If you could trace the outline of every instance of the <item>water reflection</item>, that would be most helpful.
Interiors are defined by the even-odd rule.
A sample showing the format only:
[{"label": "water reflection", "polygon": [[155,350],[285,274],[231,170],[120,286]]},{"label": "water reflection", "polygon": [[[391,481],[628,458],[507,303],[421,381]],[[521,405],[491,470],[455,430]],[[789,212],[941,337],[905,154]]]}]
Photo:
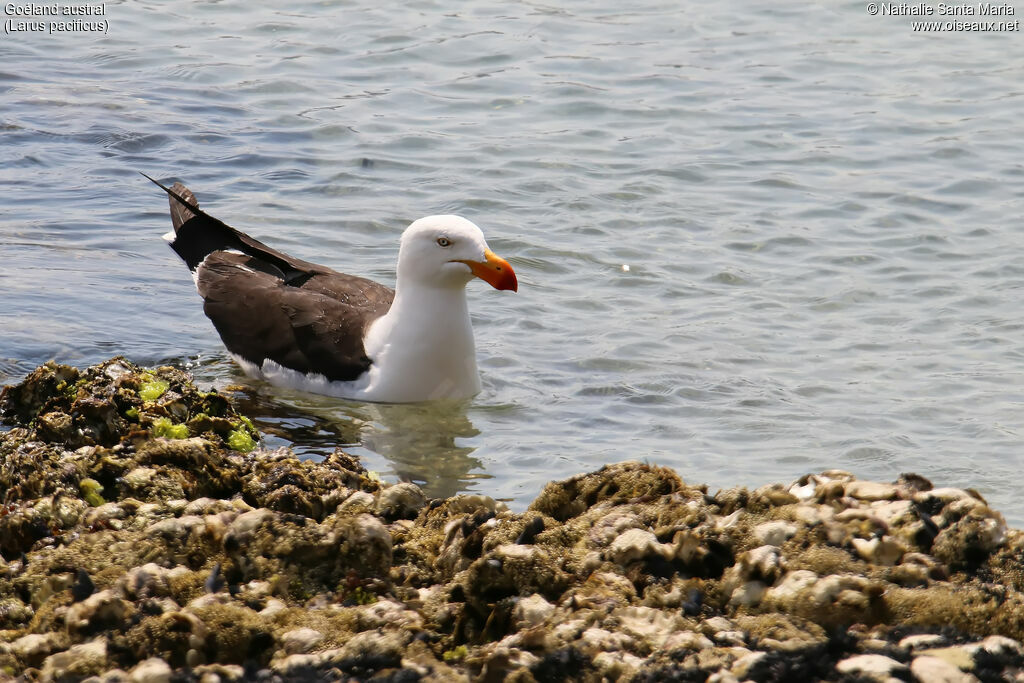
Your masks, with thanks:
[{"label": "water reflection", "polygon": [[472,480],[491,477],[483,472],[483,464],[472,455],[476,447],[458,444],[458,440],[477,436],[480,432],[474,427],[467,414],[469,401],[438,401],[424,404],[398,405],[363,405],[365,411],[376,413],[374,422],[365,424],[361,434],[363,447],[387,459],[399,480],[417,482],[429,496],[447,497],[470,488]]},{"label": "water reflection", "polygon": [[[447,497],[473,488],[474,479],[490,478],[479,460],[472,455],[476,447],[463,442],[480,434],[468,417],[469,401],[439,401],[421,404],[368,404],[285,390],[235,375],[236,384],[214,382],[218,389],[231,394],[241,412],[250,417],[263,435],[266,447],[290,446],[302,457],[324,457],[338,447],[359,456],[367,468],[378,472],[386,479],[414,482],[422,487],[428,496]],[[196,368],[196,377],[205,373]]]}]

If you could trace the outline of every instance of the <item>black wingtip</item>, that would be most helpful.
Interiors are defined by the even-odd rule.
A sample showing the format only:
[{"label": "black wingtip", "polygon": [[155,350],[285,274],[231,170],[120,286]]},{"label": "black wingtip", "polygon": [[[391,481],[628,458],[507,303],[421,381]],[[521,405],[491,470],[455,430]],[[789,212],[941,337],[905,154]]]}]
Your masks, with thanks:
[{"label": "black wingtip", "polygon": [[165,191],[170,196],[197,215],[206,216],[205,212],[199,209],[198,205],[187,200],[172,189],[168,187],[144,173],[140,171],[139,173]]},{"label": "black wingtip", "polygon": [[145,173],[140,171],[139,170],[140,175],[141,175],[160,187],[164,188],[164,186],[158,181],[154,179]]},{"label": "black wingtip", "polygon": [[[198,205],[143,172],[139,173],[162,189],[171,197],[194,214],[175,226],[175,238],[170,241],[170,246],[185,262],[193,272],[208,254],[224,249],[236,249],[257,258],[278,269],[285,284],[299,288],[316,274],[305,264],[272,249],[201,210]],[[182,230],[187,228],[187,234],[182,238]],[[189,190],[189,197],[195,198]],[[174,219],[172,208],[172,224]]]},{"label": "black wingtip", "polygon": [[173,197],[175,193],[166,186],[156,180],[145,173],[140,171],[139,173],[144,177],[162,189]]}]

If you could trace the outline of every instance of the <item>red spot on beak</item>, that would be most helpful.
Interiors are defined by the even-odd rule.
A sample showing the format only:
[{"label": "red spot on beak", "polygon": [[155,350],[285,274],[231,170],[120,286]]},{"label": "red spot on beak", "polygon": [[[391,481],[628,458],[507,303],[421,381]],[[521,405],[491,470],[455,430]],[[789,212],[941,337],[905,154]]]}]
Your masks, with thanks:
[{"label": "red spot on beak", "polygon": [[484,280],[499,290],[505,290],[518,291],[517,279],[514,271],[508,262],[488,249],[485,252],[485,261],[459,260],[469,266],[474,276]]}]

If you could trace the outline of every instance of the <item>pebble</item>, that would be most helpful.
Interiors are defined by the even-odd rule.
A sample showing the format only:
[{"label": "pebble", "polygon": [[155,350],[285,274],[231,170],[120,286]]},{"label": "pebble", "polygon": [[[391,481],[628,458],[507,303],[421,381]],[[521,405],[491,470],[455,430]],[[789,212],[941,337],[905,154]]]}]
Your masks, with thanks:
[{"label": "pebble", "polygon": [[666,651],[683,650],[691,650],[695,651],[713,647],[714,643],[707,637],[695,631],[680,631],[669,634],[663,643],[663,647]]},{"label": "pebble", "polygon": [[596,668],[603,674],[604,680],[618,680],[631,678],[638,672],[642,670],[645,660],[628,652],[616,651],[614,652],[602,652],[596,655],[593,661]]},{"label": "pebble", "polygon": [[964,671],[945,660],[934,656],[922,655],[914,658],[910,665],[910,671],[917,679],[925,683],[976,683],[980,680],[975,676]]},{"label": "pebble", "polygon": [[15,655],[28,661],[37,663],[46,656],[56,651],[65,649],[69,645],[66,635],[56,632],[41,634],[32,633],[21,637],[6,645],[7,649]]},{"label": "pebble", "polygon": [[239,514],[230,525],[230,532],[234,534],[239,541],[242,542],[253,534],[264,524],[269,522],[275,518],[275,512],[264,508],[260,508]]},{"label": "pebble", "polygon": [[663,556],[662,545],[653,533],[645,529],[631,528],[622,533],[612,541],[608,554],[609,559],[620,565],[626,565],[653,555]]},{"label": "pebble", "polygon": [[93,630],[105,624],[109,625],[121,623],[132,607],[130,603],[122,599],[110,589],[93,594],[86,599],[70,606],[66,612],[65,623],[69,632],[74,633],[80,631]]},{"label": "pebble", "polygon": [[999,635],[992,635],[987,637],[980,643],[980,647],[989,654],[1000,656],[1010,655],[1018,657],[1024,657],[1024,645],[1013,639]]},{"label": "pebble", "polygon": [[899,641],[898,646],[913,651],[937,647],[945,644],[946,638],[940,634],[929,634],[917,634],[904,637]]},{"label": "pebble", "polygon": [[940,487],[938,488],[933,488],[927,491],[920,492],[914,495],[915,502],[926,502],[931,499],[934,499],[945,503],[949,503],[961,500],[977,501],[978,499],[970,493],[962,489],[947,487]]},{"label": "pebble", "polygon": [[314,654],[292,654],[280,659],[276,659],[271,662],[271,666],[274,672],[286,678],[293,677],[298,680],[303,673],[323,667],[325,663],[336,657],[340,651],[337,647]]},{"label": "pebble", "polygon": [[746,679],[753,668],[768,656],[766,652],[752,652],[738,658],[732,665],[730,669],[731,673],[741,680]]},{"label": "pebble", "polygon": [[41,676],[44,681],[57,681],[68,678],[79,678],[89,674],[98,673],[106,667],[107,661],[107,641],[103,637],[71,646],[68,650],[51,655],[45,658],[41,667]]},{"label": "pebble", "polygon": [[549,602],[541,595],[534,593],[534,594],[518,599],[512,615],[519,629],[530,628],[538,626],[546,621],[555,610],[555,606]]},{"label": "pebble", "polygon": [[408,631],[397,629],[384,629],[380,630],[370,631],[355,634],[348,639],[330,660],[334,662],[359,659],[400,661],[402,655],[412,636]]},{"label": "pebble", "polygon": [[284,650],[287,654],[306,653],[310,652],[323,640],[324,636],[321,632],[311,628],[304,627],[286,632],[281,635],[281,642]]},{"label": "pebble", "polygon": [[852,544],[862,558],[879,565],[886,566],[892,566],[897,565],[907,549],[905,545],[889,536],[880,538],[876,537],[869,539],[854,538]]},{"label": "pebble", "polygon": [[797,531],[796,525],[781,520],[777,520],[760,524],[754,528],[753,533],[754,538],[760,543],[765,546],[780,546],[787,540],[795,535]]},{"label": "pebble", "polygon": [[762,600],[767,590],[767,585],[761,581],[749,581],[735,588],[730,595],[729,604],[733,606],[751,607],[759,604]]},{"label": "pebble", "polygon": [[147,533],[155,535],[164,535],[171,538],[183,539],[191,533],[194,529],[205,526],[205,521],[202,517],[194,515],[185,515],[181,517],[173,517],[156,522],[150,525],[146,529]]},{"label": "pebble", "polygon": [[162,659],[157,657],[153,657],[142,661],[135,667],[131,670],[130,675],[132,683],[170,683],[171,677],[173,671],[167,662]]},{"label": "pebble", "polygon": [[213,664],[211,665],[201,665],[194,667],[194,672],[199,678],[200,683],[219,683],[222,681],[241,681],[245,679],[246,671],[241,665],[219,664]]},{"label": "pebble", "polygon": [[973,646],[957,646],[938,648],[932,648],[924,651],[920,654],[927,654],[928,656],[941,659],[961,670],[968,671],[974,669],[974,650],[978,649],[978,645]]},{"label": "pebble", "polygon": [[592,627],[587,629],[580,635],[579,639],[581,646],[592,652],[620,650],[631,647],[633,643],[633,639],[628,635],[621,633],[614,633],[605,629],[597,627]]},{"label": "pebble", "polygon": [[872,654],[853,655],[841,661],[836,664],[836,670],[841,674],[860,676],[876,681],[884,681],[895,676],[904,674],[908,669],[907,665],[884,655]]},{"label": "pebble", "polygon": [[388,599],[382,599],[370,604],[356,608],[358,625],[361,630],[377,629],[387,627],[400,627],[409,629],[418,630],[423,627],[423,619],[417,612],[407,609],[404,604]]},{"label": "pebble", "polygon": [[869,501],[890,500],[897,498],[900,493],[896,486],[880,482],[861,480],[855,480],[846,484],[845,489],[845,495],[861,500]]},{"label": "pebble", "polygon": [[685,627],[685,623],[678,614],[645,606],[629,606],[615,609],[610,616],[616,620],[618,628],[638,641],[647,643],[656,649],[660,649],[669,635]]},{"label": "pebble", "polygon": [[263,618],[269,618],[283,611],[288,609],[287,603],[277,598],[269,598],[263,608],[259,613]]},{"label": "pebble", "polygon": [[149,467],[138,467],[123,475],[123,482],[132,488],[142,488],[150,484],[157,473],[156,469]]},{"label": "pebble", "polygon": [[372,494],[362,491],[355,491],[345,499],[339,507],[339,512],[353,512],[357,511],[362,512],[373,510],[376,506],[376,500]]}]

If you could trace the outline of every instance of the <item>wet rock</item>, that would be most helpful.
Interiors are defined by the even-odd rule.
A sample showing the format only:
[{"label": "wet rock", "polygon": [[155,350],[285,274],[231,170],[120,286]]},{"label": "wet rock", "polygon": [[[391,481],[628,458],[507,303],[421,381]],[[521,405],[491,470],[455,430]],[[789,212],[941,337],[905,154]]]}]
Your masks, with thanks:
[{"label": "wet rock", "polygon": [[666,495],[686,488],[681,479],[669,469],[644,466],[637,467],[638,463],[627,462],[606,466],[594,474],[580,475],[566,481],[547,485],[535,501],[531,504],[530,509],[540,512],[561,521],[580,514],[590,507],[607,500],[618,501]]},{"label": "wet rock", "polygon": [[372,494],[362,491],[356,491],[347,497],[341,504],[339,511],[348,513],[371,512],[375,506],[375,500]]},{"label": "wet rock", "polygon": [[36,369],[21,384],[4,387],[0,395],[0,414],[15,418],[21,422],[28,423],[40,413],[46,405],[56,402],[57,398],[68,392],[78,379],[80,374],[77,369],[50,361]]},{"label": "wet rock", "polygon": [[46,441],[54,441],[73,442],[76,432],[71,416],[65,413],[58,411],[54,411],[41,415],[37,418],[36,429],[40,438]]},{"label": "wet rock", "polygon": [[384,488],[381,492],[376,504],[376,510],[385,520],[405,519],[414,518],[426,504],[426,498],[421,489],[415,484],[404,482]]},{"label": "wet rock", "polygon": [[286,450],[240,449],[239,429],[259,439],[224,396],[201,392],[174,368],[143,369],[116,358],[84,372],[48,364],[2,395],[0,411],[11,426],[0,434],[0,674],[46,680],[276,680],[572,681],[1011,680],[1024,665],[1024,537],[970,489],[934,488],[923,476],[905,475],[892,484],[862,481],[838,469],[804,476],[794,483],[710,492],[663,468],[628,461],[547,485],[525,514],[479,494],[428,501],[414,484],[382,485],[341,450],[316,463]]}]

